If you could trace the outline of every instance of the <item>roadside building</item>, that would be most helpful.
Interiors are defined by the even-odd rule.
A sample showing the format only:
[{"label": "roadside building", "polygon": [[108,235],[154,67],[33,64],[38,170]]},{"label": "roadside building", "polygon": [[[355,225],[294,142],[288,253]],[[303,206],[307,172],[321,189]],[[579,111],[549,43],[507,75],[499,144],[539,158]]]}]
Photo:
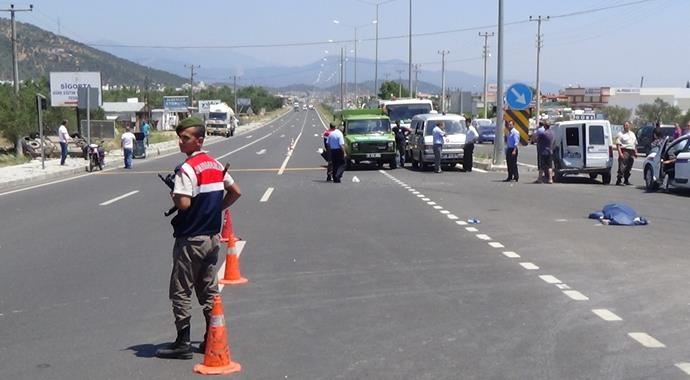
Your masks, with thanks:
[{"label": "roadside building", "polygon": [[114,121],[119,125],[123,127],[131,126],[132,130],[137,130],[139,121],[147,117],[148,111],[145,103],[136,101],[136,99],[129,99],[133,101],[121,102],[103,102],[101,107],[105,114],[106,120]]},{"label": "roadside building", "polygon": [[690,88],[652,88],[608,87],[593,87],[589,88],[579,87],[569,87],[564,90],[563,94],[567,99],[569,106],[574,109],[598,109],[607,106],[618,106],[630,109],[634,112],[638,105],[652,103],[658,98],[672,105],[680,108],[683,113],[687,112],[690,107]]}]

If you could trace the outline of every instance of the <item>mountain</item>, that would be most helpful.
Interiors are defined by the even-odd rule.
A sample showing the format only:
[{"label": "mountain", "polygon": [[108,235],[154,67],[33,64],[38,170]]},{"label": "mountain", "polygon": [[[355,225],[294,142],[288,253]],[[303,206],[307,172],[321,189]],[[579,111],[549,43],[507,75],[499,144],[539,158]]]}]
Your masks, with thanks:
[{"label": "mountain", "polygon": [[[17,22],[17,45],[19,76],[20,80],[27,79],[38,79],[42,77],[48,78],[51,71],[100,71],[103,84],[144,85],[148,77],[149,83],[178,86],[188,82],[185,78],[161,70],[143,66],[62,36],[49,32],[29,24]],[[11,23],[8,19],[0,18],[0,80],[12,81],[13,77],[12,62]]]}]

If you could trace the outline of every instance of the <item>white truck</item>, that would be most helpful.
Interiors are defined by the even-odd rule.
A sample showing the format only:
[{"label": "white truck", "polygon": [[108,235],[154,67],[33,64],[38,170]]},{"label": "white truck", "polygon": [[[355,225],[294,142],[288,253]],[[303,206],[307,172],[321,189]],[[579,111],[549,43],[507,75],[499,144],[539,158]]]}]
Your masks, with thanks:
[{"label": "white truck", "polygon": [[232,108],[225,103],[220,103],[218,104],[210,105],[208,117],[205,123],[206,125],[206,131],[208,135],[221,135],[227,137],[233,136],[238,123],[237,119]]}]

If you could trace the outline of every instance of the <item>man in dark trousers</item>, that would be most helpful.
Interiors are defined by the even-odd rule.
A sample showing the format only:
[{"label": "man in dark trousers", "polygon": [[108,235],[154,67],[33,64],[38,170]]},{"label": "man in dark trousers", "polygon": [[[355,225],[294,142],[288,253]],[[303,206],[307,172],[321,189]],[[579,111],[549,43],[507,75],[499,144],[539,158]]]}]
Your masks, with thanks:
[{"label": "man in dark trousers", "polygon": [[[205,133],[203,121],[194,116],[181,121],[176,130],[180,150],[188,156],[176,173],[174,188],[171,195],[178,212],[171,222],[174,230],[173,265],[170,279],[169,296],[172,306],[177,334],[176,340],[166,348],[160,349],[155,353],[159,358],[180,359],[192,359],[192,349],[190,344],[191,314],[192,304],[191,300],[192,290],[196,293],[197,301],[202,304],[208,330],[214,296],[219,294],[216,269],[219,251],[219,233],[221,229],[223,210],[234,204],[241,194],[238,185],[224,169],[222,164],[202,149]],[[205,334],[202,346],[207,342]]]},{"label": "man in dark trousers", "polygon": [[407,137],[411,132],[410,128],[406,127],[400,125],[400,121],[396,119],[395,126],[391,129],[394,133],[395,137],[395,141],[399,156],[400,167],[404,167],[405,161],[405,154],[407,143]]},{"label": "man in dark trousers", "polygon": [[519,178],[517,161],[518,155],[518,145],[520,141],[520,136],[519,132],[515,128],[512,120],[507,123],[509,131],[508,136],[507,134],[505,153],[508,173],[508,177],[503,182],[509,182],[513,180],[517,183]]},{"label": "man in dark trousers", "polygon": [[345,148],[344,136],[334,123],[331,123],[329,133],[327,140],[331,155],[331,160],[333,167],[333,183],[340,183],[345,167],[347,156]]},{"label": "man in dark trousers", "polygon": [[463,160],[463,169],[467,172],[472,172],[473,164],[473,154],[475,146],[475,143],[479,136],[477,130],[473,124],[471,118],[467,118],[466,123],[467,127],[466,140],[464,147]]}]

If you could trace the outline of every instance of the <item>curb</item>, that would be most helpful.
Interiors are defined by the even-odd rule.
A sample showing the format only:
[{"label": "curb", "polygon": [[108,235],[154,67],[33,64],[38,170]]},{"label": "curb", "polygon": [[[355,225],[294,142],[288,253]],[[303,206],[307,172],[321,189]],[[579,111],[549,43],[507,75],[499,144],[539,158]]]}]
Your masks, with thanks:
[{"label": "curb", "polygon": [[[473,166],[487,171],[498,172],[507,172],[507,167],[505,164],[501,165],[494,165],[491,160],[475,160]],[[522,163],[518,163],[518,166],[522,168],[528,172],[534,172],[539,171],[535,165],[526,164]]]}]

